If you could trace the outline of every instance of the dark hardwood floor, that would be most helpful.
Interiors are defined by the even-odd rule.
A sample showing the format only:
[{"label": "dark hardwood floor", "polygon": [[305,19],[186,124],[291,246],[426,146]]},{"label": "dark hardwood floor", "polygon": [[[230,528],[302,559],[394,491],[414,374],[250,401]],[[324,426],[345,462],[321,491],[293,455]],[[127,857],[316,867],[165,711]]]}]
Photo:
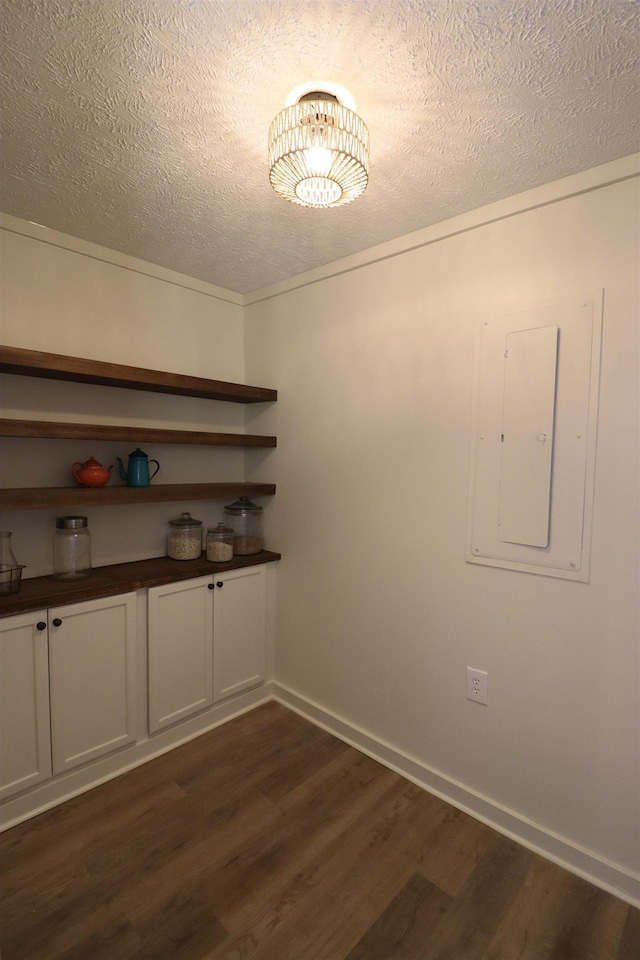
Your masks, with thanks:
[{"label": "dark hardwood floor", "polygon": [[439,800],[277,704],[271,702],[151,762],[0,835],[2,960],[511,960],[637,960],[640,956],[640,912],[541,858]]}]

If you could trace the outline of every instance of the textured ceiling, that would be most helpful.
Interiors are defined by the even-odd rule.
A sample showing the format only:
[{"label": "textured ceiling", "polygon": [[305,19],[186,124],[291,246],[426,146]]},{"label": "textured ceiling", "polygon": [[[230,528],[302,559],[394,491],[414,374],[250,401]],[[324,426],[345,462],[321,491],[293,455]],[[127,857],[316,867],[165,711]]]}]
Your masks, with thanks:
[{"label": "textured ceiling", "polygon": [[[3,148],[0,210],[243,293],[533,187],[635,152],[640,148],[639,3],[632,0],[273,0],[3,0],[0,16]],[[316,79],[333,81],[349,89],[371,135],[370,183],[362,199],[336,210],[303,209],[283,201],[270,189],[266,166],[267,127],[294,86]]]}]

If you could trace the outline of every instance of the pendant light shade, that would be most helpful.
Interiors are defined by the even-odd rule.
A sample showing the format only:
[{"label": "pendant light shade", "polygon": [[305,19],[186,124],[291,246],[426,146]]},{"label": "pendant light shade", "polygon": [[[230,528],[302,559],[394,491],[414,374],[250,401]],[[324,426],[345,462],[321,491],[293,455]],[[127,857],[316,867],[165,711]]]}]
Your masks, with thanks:
[{"label": "pendant light shade", "polygon": [[369,139],[367,127],[356,113],[344,106],[332,94],[316,91],[304,95],[298,102],[286,108],[275,117],[269,130],[269,177],[274,190],[287,200],[304,206],[317,207],[335,207],[352,201],[363,193],[368,183]]}]

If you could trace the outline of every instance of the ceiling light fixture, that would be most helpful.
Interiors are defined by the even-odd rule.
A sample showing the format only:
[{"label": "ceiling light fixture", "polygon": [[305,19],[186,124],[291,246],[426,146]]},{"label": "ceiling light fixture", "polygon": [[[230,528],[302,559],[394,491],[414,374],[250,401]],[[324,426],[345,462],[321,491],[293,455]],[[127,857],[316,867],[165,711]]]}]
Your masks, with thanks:
[{"label": "ceiling light fixture", "polygon": [[334,207],[353,201],[363,193],[368,183],[369,137],[367,127],[356,113],[344,105],[334,94],[319,90],[310,90],[274,118],[269,131],[269,177],[274,190],[289,201],[305,206],[316,207]]}]

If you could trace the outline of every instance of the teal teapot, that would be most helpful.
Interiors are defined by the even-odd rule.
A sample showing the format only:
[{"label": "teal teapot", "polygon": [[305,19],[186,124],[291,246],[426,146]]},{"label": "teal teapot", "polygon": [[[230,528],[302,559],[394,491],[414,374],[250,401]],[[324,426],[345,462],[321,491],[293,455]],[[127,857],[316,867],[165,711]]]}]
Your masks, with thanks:
[{"label": "teal teapot", "polygon": [[[128,470],[125,472],[123,461],[118,457],[120,476],[126,483],[130,487],[146,487],[150,485],[150,480],[156,475],[160,468],[159,464],[157,460],[149,460],[148,455],[138,447],[129,455],[128,464]],[[149,463],[157,465],[155,470],[150,476],[149,469]]]}]

